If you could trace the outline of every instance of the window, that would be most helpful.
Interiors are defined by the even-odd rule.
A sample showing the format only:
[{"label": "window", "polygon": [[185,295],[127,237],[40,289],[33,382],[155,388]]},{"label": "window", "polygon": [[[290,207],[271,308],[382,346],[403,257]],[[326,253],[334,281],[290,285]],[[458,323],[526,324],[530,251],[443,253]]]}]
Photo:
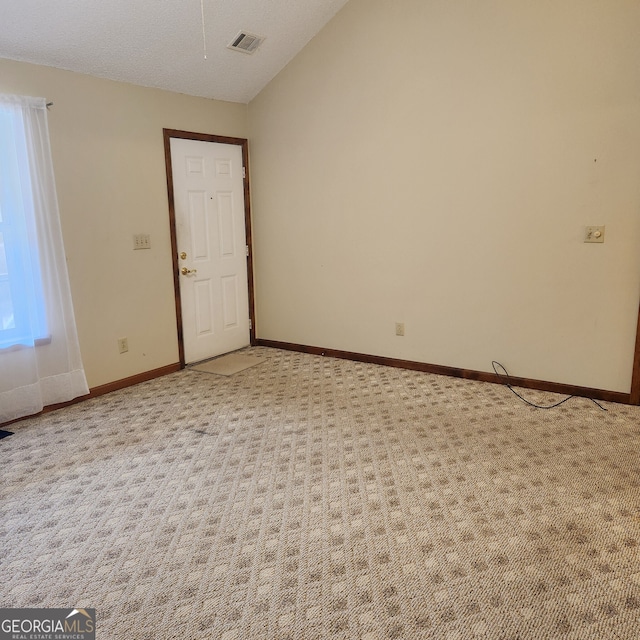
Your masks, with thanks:
[{"label": "window", "polygon": [[40,98],[0,94],[0,423],[36,413],[45,406],[63,402],[88,393],[75,323],[56,194],[55,183],[49,140],[46,101]]},{"label": "window", "polygon": [[1,209],[0,210],[0,330],[5,331],[10,330],[15,328],[15,320],[9,280],[5,246],[4,245],[4,238],[6,231],[4,228]]},{"label": "window", "polygon": [[47,336],[47,327],[38,248],[38,241],[35,229],[33,195],[26,148],[23,119],[15,115],[15,111],[0,104],[0,349],[18,345],[31,345]]}]

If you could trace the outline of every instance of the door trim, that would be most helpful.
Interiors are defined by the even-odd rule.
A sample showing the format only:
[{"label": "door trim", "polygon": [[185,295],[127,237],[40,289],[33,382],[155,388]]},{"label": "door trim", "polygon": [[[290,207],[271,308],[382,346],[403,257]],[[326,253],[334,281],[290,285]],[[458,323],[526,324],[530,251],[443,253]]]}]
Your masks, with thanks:
[{"label": "door trim", "polygon": [[245,236],[248,249],[247,262],[247,279],[250,327],[250,344],[255,346],[256,334],[254,293],[253,260],[250,195],[248,141],[244,138],[231,137],[169,129],[163,129],[164,146],[167,187],[172,258],[177,330],[180,368],[185,368],[185,361],[179,277],[179,269],[172,167],[170,142],[171,138],[177,138],[225,144],[237,145],[241,147],[243,164],[245,171],[243,183],[244,192]]}]

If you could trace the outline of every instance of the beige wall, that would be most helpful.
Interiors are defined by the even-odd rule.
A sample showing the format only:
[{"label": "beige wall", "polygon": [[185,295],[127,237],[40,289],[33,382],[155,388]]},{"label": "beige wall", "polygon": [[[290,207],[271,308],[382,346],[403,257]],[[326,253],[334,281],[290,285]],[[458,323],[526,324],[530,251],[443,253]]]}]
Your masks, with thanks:
[{"label": "beige wall", "polygon": [[[49,114],[50,133],[66,253],[83,359],[90,388],[178,362],[178,355],[162,128],[171,128],[247,138],[247,109],[245,105],[218,102],[103,80],[59,70],[0,59],[0,92],[42,96],[55,103]],[[136,232],[151,234],[152,250],[133,251],[133,236]],[[129,353],[121,355],[117,352],[118,337],[128,337]]]},{"label": "beige wall", "polygon": [[[536,3],[424,0],[351,0],[329,25],[246,107],[122,84],[44,67],[0,60],[0,91],[45,97],[55,102],[49,118],[63,229],[83,358],[91,387],[171,364],[178,360],[162,135],[163,127],[250,138],[258,337],[487,371],[495,358],[516,376],[629,392],[640,286],[640,48],[640,5],[633,0],[570,0]],[[583,244],[584,225],[606,224],[605,245]],[[151,233],[151,251],[132,251],[132,234]],[[118,355],[116,338],[128,336],[130,353]],[[405,338],[393,335],[396,320],[406,324]]]},{"label": "beige wall", "polygon": [[[258,337],[491,372],[491,360],[501,361],[513,375],[624,392],[629,392],[640,286],[640,4],[631,0],[565,0],[558,2],[411,0],[352,0],[249,106]],[[584,226],[606,225],[605,245],[583,244]],[[396,320],[406,323],[406,337],[394,336]]]}]

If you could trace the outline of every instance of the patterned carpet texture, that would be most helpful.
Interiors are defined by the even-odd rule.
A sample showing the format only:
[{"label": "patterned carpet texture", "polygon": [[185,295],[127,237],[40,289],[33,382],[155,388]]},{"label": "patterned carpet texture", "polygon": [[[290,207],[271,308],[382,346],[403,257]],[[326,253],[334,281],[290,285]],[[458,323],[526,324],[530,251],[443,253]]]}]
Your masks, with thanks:
[{"label": "patterned carpet texture", "polygon": [[[12,425],[13,435],[0,441],[0,607],[95,607],[98,637],[106,640],[439,639],[636,639],[640,637],[640,408],[609,404],[606,411],[578,397],[549,412],[530,408],[514,397],[506,387],[348,361],[257,347],[244,351],[266,361],[228,378],[187,370]],[[540,402],[556,399],[548,394],[525,392]]]}]

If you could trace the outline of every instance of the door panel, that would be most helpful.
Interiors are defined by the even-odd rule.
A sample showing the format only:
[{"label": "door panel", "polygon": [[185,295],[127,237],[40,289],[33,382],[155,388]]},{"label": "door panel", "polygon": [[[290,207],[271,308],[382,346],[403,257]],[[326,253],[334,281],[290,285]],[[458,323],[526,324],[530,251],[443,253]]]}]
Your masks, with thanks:
[{"label": "door panel", "polygon": [[225,258],[232,258],[237,247],[234,235],[235,223],[234,218],[233,193],[218,193],[219,229],[220,255]]},{"label": "door panel", "polygon": [[214,314],[212,283],[211,279],[206,280],[202,279],[193,282],[193,290],[195,309],[195,338],[204,338],[208,335],[213,334],[214,328],[213,320]]},{"label": "door panel", "polygon": [[187,233],[185,229],[185,236],[191,238],[191,249],[190,254],[193,260],[207,260],[210,256],[209,245],[209,237],[207,213],[206,198],[206,191],[187,191],[189,204],[188,215],[188,223],[190,227]]},{"label": "door panel", "polygon": [[238,298],[238,283],[236,275],[224,277],[222,283],[222,291],[224,316],[223,320],[225,328],[229,328],[236,327],[240,321]]},{"label": "door panel", "polygon": [[242,149],[238,145],[177,138],[170,139],[177,250],[180,257],[177,264],[180,270],[179,283],[185,363],[192,363],[246,346],[250,343],[249,314]]}]

